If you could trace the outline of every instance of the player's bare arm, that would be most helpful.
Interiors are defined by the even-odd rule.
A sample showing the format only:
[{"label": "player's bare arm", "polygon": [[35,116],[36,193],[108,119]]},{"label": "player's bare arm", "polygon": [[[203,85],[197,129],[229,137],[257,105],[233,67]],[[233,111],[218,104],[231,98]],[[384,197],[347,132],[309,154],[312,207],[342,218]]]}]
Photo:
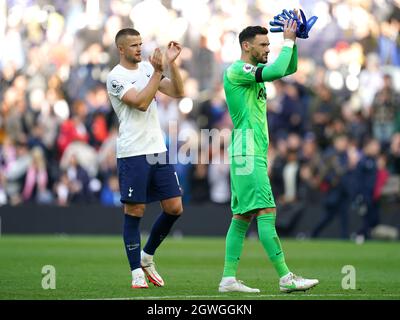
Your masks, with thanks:
[{"label": "player's bare arm", "polygon": [[153,67],[154,71],[147,85],[143,90],[139,91],[133,88],[127,91],[125,95],[122,97],[122,101],[129,106],[137,109],[144,112],[147,110],[157,91],[160,85],[160,83],[164,69],[163,68],[162,54],[160,49],[156,48],[149,60]]},{"label": "player's bare arm", "polygon": [[174,41],[169,41],[168,45],[163,58],[168,67],[170,71],[171,79],[167,78],[163,78],[160,83],[159,90],[163,93],[171,97],[180,98],[184,96],[184,91],[183,82],[180,74],[179,69],[175,61],[181,52],[182,51],[182,47],[179,43]]}]

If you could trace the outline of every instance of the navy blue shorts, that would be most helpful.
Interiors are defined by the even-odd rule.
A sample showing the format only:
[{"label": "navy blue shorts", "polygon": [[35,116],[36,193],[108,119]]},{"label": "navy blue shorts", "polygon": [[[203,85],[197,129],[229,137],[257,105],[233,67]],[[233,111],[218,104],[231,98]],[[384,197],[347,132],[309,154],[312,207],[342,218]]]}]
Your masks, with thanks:
[{"label": "navy blue shorts", "polygon": [[173,165],[168,163],[168,152],[154,155],[155,157],[160,156],[159,159],[166,159],[166,161],[161,161],[154,163],[154,158],[148,161],[147,155],[142,155],[123,158],[118,158],[117,161],[121,200],[122,203],[147,203],[164,200],[182,195],[177,174]]}]

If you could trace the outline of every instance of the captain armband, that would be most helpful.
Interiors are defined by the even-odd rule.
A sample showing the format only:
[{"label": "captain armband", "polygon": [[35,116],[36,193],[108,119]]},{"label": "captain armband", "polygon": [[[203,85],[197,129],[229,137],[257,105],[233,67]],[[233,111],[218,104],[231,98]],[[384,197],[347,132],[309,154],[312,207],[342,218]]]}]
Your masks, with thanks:
[{"label": "captain armband", "polygon": [[257,83],[264,82],[265,82],[262,77],[262,73],[264,68],[264,66],[259,66],[261,67],[257,67],[255,74],[255,78]]}]

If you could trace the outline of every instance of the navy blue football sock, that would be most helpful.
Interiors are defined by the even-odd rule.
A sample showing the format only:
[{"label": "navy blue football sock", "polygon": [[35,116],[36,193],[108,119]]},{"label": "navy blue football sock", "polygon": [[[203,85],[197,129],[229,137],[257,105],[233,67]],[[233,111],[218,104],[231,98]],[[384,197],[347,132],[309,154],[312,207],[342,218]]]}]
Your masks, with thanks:
[{"label": "navy blue football sock", "polygon": [[154,255],[154,253],[158,247],[168,234],[171,228],[174,223],[179,217],[179,215],[172,215],[162,212],[158,218],[153,225],[149,238],[143,250],[146,253],[150,255]]},{"label": "navy blue football sock", "polygon": [[125,214],[124,227],[123,237],[125,245],[126,252],[129,262],[132,271],[133,270],[141,267],[140,264],[140,233],[139,229],[140,217],[136,217]]}]

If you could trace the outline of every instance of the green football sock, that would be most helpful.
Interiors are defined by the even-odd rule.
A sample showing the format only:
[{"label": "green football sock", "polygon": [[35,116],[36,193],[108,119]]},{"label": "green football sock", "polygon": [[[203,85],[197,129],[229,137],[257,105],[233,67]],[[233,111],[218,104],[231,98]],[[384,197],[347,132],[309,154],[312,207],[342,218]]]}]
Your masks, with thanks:
[{"label": "green football sock", "polygon": [[275,213],[272,213],[263,215],[257,217],[257,222],[258,228],[259,238],[269,258],[277,272],[280,277],[284,276],[290,272],[285,262],[284,253],[283,253],[279,238],[276,232],[275,225],[276,216]]},{"label": "green football sock", "polygon": [[238,266],[244,243],[245,236],[250,223],[242,220],[238,220],[233,218],[230,225],[226,238],[225,264],[224,266],[223,277],[235,277],[237,272]]}]

